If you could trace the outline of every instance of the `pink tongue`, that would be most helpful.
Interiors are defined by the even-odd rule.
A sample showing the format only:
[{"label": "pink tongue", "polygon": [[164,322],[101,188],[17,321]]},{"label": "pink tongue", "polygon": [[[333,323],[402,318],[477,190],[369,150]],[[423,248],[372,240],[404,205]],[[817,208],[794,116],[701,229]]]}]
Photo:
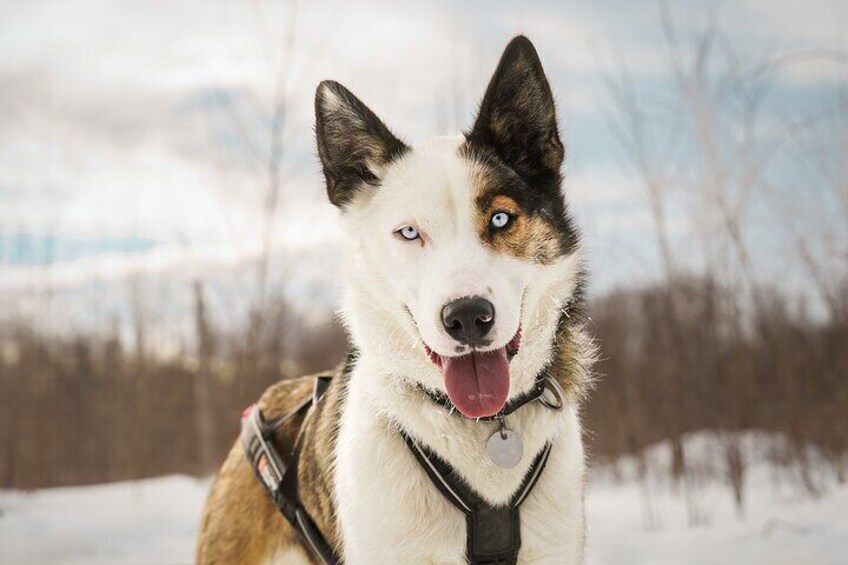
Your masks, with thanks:
[{"label": "pink tongue", "polygon": [[495,351],[474,353],[460,357],[442,358],[447,393],[451,401],[464,416],[471,418],[487,417],[496,414],[504,407],[509,391],[509,363],[505,347]]}]

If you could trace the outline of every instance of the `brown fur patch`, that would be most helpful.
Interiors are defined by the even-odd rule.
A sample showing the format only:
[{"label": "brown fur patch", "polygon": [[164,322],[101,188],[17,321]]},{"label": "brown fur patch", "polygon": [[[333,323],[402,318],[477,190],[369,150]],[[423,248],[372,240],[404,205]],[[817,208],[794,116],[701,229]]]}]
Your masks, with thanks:
[{"label": "brown fur patch", "polygon": [[299,485],[305,485],[299,492],[302,503],[330,545],[338,550],[341,546],[340,532],[335,512],[335,501],[334,497],[335,451],[343,405],[346,395],[346,375],[340,370],[336,375],[332,384],[319,404],[309,413],[304,430],[304,440],[298,472]]},{"label": "brown fur patch", "polygon": [[[555,105],[550,87],[535,49],[526,37],[518,36],[508,44],[483,97],[478,115],[459,153],[470,161],[478,209],[477,223],[481,239],[499,252],[545,264],[572,252],[578,243],[578,234],[568,214],[561,190],[561,167],[566,152],[559,137]],[[515,212],[511,224],[500,230],[489,225],[490,217],[498,211]]]},{"label": "brown fur patch", "polygon": [[597,357],[597,347],[587,328],[589,320],[585,304],[586,272],[581,270],[571,297],[560,313],[552,345],[552,354],[547,369],[548,374],[559,382],[568,398],[569,402],[576,406],[580,405],[594,385],[594,377],[592,369]]},{"label": "brown fur patch", "polygon": [[[477,205],[475,223],[481,240],[497,252],[544,264],[551,264],[564,253],[561,243],[562,237],[556,226],[537,213],[524,207],[515,199],[498,191],[504,186],[493,170],[481,165],[475,167],[473,182]],[[497,229],[491,225],[491,217],[498,212],[506,212],[512,220],[505,228]]]}]

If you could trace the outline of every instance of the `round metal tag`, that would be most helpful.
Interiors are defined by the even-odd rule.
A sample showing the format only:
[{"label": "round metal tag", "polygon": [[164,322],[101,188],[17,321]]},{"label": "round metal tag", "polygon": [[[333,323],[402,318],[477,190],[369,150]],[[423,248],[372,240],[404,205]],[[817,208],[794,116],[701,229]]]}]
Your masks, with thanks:
[{"label": "round metal tag", "polygon": [[521,461],[523,454],[523,442],[521,436],[517,433],[508,429],[502,428],[491,435],[487,442],[486,451],[488,458],[498,467],[507,469],[515,467]]}]

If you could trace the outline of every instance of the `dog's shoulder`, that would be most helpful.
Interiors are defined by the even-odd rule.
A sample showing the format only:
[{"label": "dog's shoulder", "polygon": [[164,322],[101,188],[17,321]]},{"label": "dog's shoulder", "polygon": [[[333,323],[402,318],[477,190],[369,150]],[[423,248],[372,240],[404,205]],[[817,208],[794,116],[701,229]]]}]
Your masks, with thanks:
[{"label": "dog's shoulder", "polygon": [[[236,440],[214,480],[204,508],[198,540],[196,562],[200,564],[213,563],[234,563],[257,564],[265,561],[272,555],[298,544],[298,535],[279,513],[252,470],[240,442]],[[293,411],[302,401],[312,395],[316,374],[292,379],[281,380],[266,389],[257,402],[265,418],[269,420]],[[274,439],[275,446],[285,460],[289,458],[303,421],[303,413],[282,423],[276,431]]]},{"label": "dog's shoulder", "polygon": [[288,413],[295,409],[306,397],[312,394],[315,379],[325,373],[321,373],[281,380],[271,385],[263,392],[258,401],[259,408],[266,419],[272,419]]},{"label": "dog's shoulder", "polygon": [[334,484],[336,448],[341,418],[346,403],[348,381],[356,355],[354,351],[332,374],[332,380],[321,400],[314,408],[304,424],[304,439],[298,476],[300,484],[309,485],[309,489],[303,489],[300,494],[302,503],[321,530],[327,541],[337,552],[341,552],[340,529],[336,519]]},{"label": "dog's shoulder", "polygon": [[[261,395],[257,403],[265,419],[270,420],[293,412],[305,400],[312,397],[316,381],[320,377],[332,377],[335,382],[342,371],[342,366],[335,369],[289,379],[283,379],[269,386]],[[299,433],[305,422],[305,417],[308,412],[304,410],[285,421],[276,431],[274,440],[278,450],[286,457],[290,454]],[[321,404],[325,403],[327,399],[335,399],[338,395],[332,392],[337,387],[331,384],[331,389],[325,396]]]},{"label": "dog's shoulder", "polygon": [[274,418],[288,413],[295,409],[306,397],[312,395],[316,379],[323,377],[332,379],[331,389],[344,384],[342,381],[346,380],[350,361],[348,360],[332,369],[294,378],[283,379],[269,386],[261,395],[257,403],[266,419]]}]

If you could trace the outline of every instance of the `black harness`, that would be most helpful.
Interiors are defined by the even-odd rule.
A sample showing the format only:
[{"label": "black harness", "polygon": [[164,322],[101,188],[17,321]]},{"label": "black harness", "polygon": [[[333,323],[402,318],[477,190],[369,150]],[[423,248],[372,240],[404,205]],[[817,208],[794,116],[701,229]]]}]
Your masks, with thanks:
[{"label": "black harness", "polygon": [[519,507],[532,490],[541,474],[549,456],[551,445],[547,444],[536,456],[520,487],[507,505],[493,506],[479,496],[458,476],[450,465],[404,432],[401,432],[407,445],[432,482],[451,504],[465,514],[467,527],[466,558],[469,564],[478,565],[512,565],[516,563],[521,543]]},{"label": "black harness", "polygon": [[272,420],[265,421],[256,403],[244,411],[242,418],[240,439],[247,457],[257,476],[279,510],[292,526],[301,536],[312,552],[323,565],[335,565],[341,562],[301,503],[298,491],[298,468],[305,426],[301,426],[292,452],[287,465],[283,460],[273,442],[274,432],[284,423],[307,410],[318,403],[328,387],[331,377],[327,376],[316,377],[312,396],[308,397],[290,412]]},{"label": "black harness", "polygon": [[[402,429],[401,434],[410,451],[436,488],[452,505],[465,515],[467,528],[466,557],[469,565],[516,565],[521,542],[519,507],[530,493],[541,475],[550,454],[551,444],[546,444],[535,457],[520,486],[507,505],[492,506],[475,492],[450,465]],[[274,433],[281,425],[319,403],[332,377],[322,376],[316,379],[312,396],[308,397],[290,412],[275,419],[265,421],[257,405],[250,406],[242,415],[240,439],[247,457],[257,476],[277,507],[323,565],[335,565],[341,562],[301,503],[298,493],[298,467],[305,426],[301,427],[287,465],[272,442]],[[558,385],[544,372],[530,391],[507,404],[499,414],[485,419],[501,419],[532,400],[539,400],[551,408],[558,408],[543,397],[545,391]],[[448,408],[453,407],[447,397],[425,390],[433,401]]]}]

